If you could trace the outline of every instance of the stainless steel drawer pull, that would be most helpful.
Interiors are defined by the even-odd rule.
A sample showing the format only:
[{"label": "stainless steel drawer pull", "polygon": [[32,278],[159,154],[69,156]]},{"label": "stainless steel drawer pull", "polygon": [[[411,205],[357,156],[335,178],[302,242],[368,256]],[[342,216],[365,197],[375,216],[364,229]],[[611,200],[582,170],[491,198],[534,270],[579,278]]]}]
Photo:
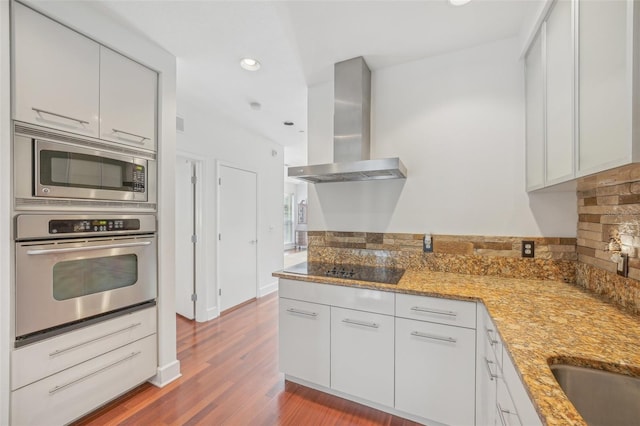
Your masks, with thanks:
[{"label": "stainless steel drawer pull", "polygon": [[126,327],[103,335],[80,343],[75,344],[71,346],[61,349],[56,350],[50,353],[49,352],[49,357],[54,357],[69,351],[92,343],[103,339],[132,329],[142,325],[139,321],[138,323],[132,324]]},{"label": "stainless steel drawer pull", "polygon": [[502,426],[509,426],[510,424],[505,418],[504,414],[511,415],[511,414],[515,414],[508,410],[503,409],[500,405],[501,404],[497,403],[498,412]]},{"label": "stainless steel drawer pull", "polygon": [[456,317],[457,313],[453,311],[440,310],[428,308],[418,307],[420,306],[415,306],[410,309],[413,311],[426,313],[430,313],[449,316]]},{"label": "stainless steel drawer pull", "polygon": [[144,136],[131,133],[113,128],[114,129],[112,129],[114,133],[118,133],[130,136],[136,137],[142,139],[137,143],[144,143],[145,140],[150,140],[150,138]]},{"label": "stainless steel drawer pull", "polygon": [[48,111],[33,107],[32,110],[40,114],[43,113],[54,116],[67,119],[73,121],[77,122],[81,124],[91,124],[87,121],[83,120],[64,115]]},{"label": "stainless steel drawer pull", "polygon": [[488,360],[485,356],[485,362],[488,373],[491,381],[492,381],[499,376],[497,375],[492,372],[490,364],[494,364],[493,361]]},{"label": "stainless steel drawer pull", "polygon": [[67,253],[84,251],[97,250],[119,248],[137,247],[142,246],[147,246],[152,243],[149,241],[145,241],[143,242],[122,243],[116,244],[102,245],[83,247],[74,247],[55,249],[43,249],[27,250],[27,255],[43,255],[48,254]]},{"label": "stainless steel drawer pull", "polygon": [[379,324],[372,322],[368,322],[356,320],[346,318],[341,321],[344,323],[358,325],[373,328],[379,328]]},{"label": "stainless steel drawer pull", "polygon": [[496,344],[500,342],[494,338],[492,334],[492,333],[496,332],[495,331],[491,329],[485,328],[485,330],[486,334],[491,346],[495,345]]},{"label": "stainless steel drawer pull", "polygon": [[306,315],[306,316],[315,317],[318,315],[317,313],[308,311],[300,310],[292,308],[288,308],[287,311],[287,312],[295,314]]},{"label": "stainless steel drawer pull", "polygon": [[450,337],[445,337],[434,335],[423,333],[416,331],[411,332],[412,337],[413,336],[430,339],[448,342],[451,343],[456,343],[457,339]]},{"label": "stainless steel drawer pull", "polygon": [[96,375],[120,364],[130,359],[135,357],[141,353],[141,351],[136,351],[138,352],[133,352],[125,357],[98,369],[86,375],[64,384],[56,386],[48,391],[51,396],[52,395],[62,390]]}]

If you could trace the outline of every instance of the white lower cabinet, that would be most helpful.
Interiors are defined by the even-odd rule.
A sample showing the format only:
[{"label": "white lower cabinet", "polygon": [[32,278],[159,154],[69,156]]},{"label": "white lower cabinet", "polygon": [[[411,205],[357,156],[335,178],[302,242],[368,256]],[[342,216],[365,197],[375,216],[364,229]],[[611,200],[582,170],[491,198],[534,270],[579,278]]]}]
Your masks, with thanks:
[{"label": "white lower cabinet", "polygon": [[495,425],[497,418],[497,382],[499,377],[498,370],[500,367],[497,358],[496,353],[493,349],[497,342],[492,324],[484,306],[480,305],[478,309],[478,316],[476,370],[476,425]]},{"label": "white lower cabinet", "polygon": [[66,424],[93,410],[108,401],[150,378],[155,374],[157,362],[157,335],[153,334],[142,339],[114,350],[26,386],[12,392],[11,405],[11,425],[49,425]]},{"label": "white lower cabinet", "polygon": [[279,345],[280,369],[291,380],[351,399],[432,425],[480,426],[501,425],[542,425],[538,415],[485,307],[474,302],[393,293],[375,290],[281,279],[279,286]]},{"label": "white lower cabinet", "polygon": [[475,330],[465,328],[396,318],[396,362],[395,381],[396,399],[395,408],[399,410],[441,423],[455,425],[473,425],[475,414]]},{"label": "white lower cabinet", "polygon": [[326,387],[330,387],[330,306],[290,299],[279,298],[279,369],[286,374]]},{"label": "white lower cabinet", "polygon": [[394,317],[374,313],[355,310],[331,307],[331,388],[370,401],[388,406],[393,406],[394,400]]}]

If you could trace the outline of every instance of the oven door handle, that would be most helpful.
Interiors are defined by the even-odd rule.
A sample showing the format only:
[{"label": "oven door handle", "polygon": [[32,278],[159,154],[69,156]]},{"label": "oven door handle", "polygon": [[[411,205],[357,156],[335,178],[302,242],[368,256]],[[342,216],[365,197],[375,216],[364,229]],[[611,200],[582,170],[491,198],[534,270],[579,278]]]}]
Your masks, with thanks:
[{"label": "oven door handle", "polygon": [[50,254],[67,253],[84,251],[95,250],[118,248],[138,247],[143,246],[148,246],[152,244],[150,241],[146,241],[142,242],[122,243],[117,244],[103,245],[97,246],[79,247],[75,247],[55,249],[43,249],[27,250],[27,255],[43,255]]}]

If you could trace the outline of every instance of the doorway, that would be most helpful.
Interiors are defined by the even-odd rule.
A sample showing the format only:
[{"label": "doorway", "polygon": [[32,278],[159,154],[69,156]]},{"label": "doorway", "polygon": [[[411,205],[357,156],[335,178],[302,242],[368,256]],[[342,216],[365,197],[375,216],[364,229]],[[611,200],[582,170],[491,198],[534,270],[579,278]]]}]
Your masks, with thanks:
[{"label": "doorway", "polygon": [[175,269],[175,290],[176,312],[183,317],[193,320],[196,316],[196,266],[197,234],[196,230],[197,194],[196,190],[198,170],[200,166],[198,161],[184,156],[176,156],[176,180],[175,203],[176,210],[175,241],[176,264]]},{"label": "doorway", "polygon": [[219,309],[220,313],[257,297],[257,174],[254,172],[219,163],[218,172],[218,239],[217,243],[218,263],[218,269]]}]

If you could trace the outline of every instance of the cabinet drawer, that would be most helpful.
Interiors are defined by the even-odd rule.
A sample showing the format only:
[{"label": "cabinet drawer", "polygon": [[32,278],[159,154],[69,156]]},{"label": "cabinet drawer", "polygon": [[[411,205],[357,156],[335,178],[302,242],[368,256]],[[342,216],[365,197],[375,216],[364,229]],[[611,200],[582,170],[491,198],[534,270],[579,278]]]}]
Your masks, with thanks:
[{"label": "cabinet drawer", "polygon": [[20,425],[44,425],[65,424],[87,413],[150,378],[155,374],[157,363],[157,351],[156,336],[155,334],[112,351],[12,392],[11,399],[11,424]]},{"label": "cabinet drawer", "polygon": [[15,390],[24,386],[117,348],[156,332],[156,308],[154,307],[122,316],[45,340],[12,351],[12,372],[11,389]]},{"label": "cabinet drawer", "polygon": [[283,279],[279,279],[279,295],[283,297],[351,309],[361,310],[388,315],[394,315],[394,309],[395,293],[375,290],[344,286],[332,285]]},{"label": "cabinet drawer", "polygon": [[496,327],[486,309],[482,304],[477,307],[482,310],[483,318],[482,324],[478,323],[478,330],[479,336],[483,339],[486,346],[491,348],[495,361],[501,369],[502,365],[503,347],[501,338]]},{"label": "cabinet drawer", "polygon": [[397,318],[395,330],[395,408],[439,423],[454,425],[473,425],[475,416],[475,361],[476,331],[471,329],[419,321]]},{"label": "cabinet drawer", "polygon": [[390,316],[354,310],[331,307],[331,388],[370,401],[392,407],[394,400],[394,317]]},{"label": "cabinet drawer", "polygon": [[328,388],[330,384],[330,306],[283,298],[279,298],[279,369],[284,373]]},{"label": "cabinet drawer", "polygon": [[430,297],[402,294],[396,294],[396,316],[411,319],[470,328],[476,329],[476,303],[463,301]]}]

